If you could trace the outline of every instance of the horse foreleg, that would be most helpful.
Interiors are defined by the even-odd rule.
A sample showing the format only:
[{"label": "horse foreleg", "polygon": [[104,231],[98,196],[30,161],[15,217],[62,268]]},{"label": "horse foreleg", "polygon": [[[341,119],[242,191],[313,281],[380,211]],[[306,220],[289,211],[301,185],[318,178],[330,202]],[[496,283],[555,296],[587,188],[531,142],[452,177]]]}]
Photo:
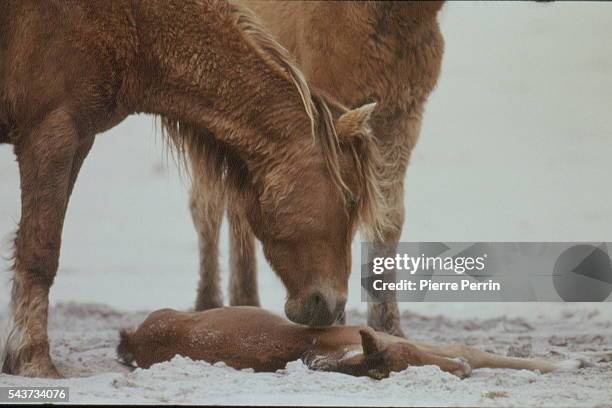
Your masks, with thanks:
[{"label": "horse foreleg", "polygon": [[89,136],[91,137],[86,137],[81,140],[76,151],[73,159],[69,182],[68,198],[70,198],[73,190],[81,168],[84,161],[92,147],[94,142],[94,136]]},{"label": "horse foreleg", "polygon": [[[389,224],[382,233],[382,237],[374,240],[374,253],[371,258],[382,256],[394,256],[396,245],[400,238],[404,217],[403,194],[403,183],[399,182],[391,188],[384,192],[389,208]],[[395,292],[388,292],[384,294],[382,299],[368,303],[368,325],[377,331],[401,337],[405,337],[401,326],[400,315],[396,298]],[[385,272],[383,276],[386,282],[394,282],[396,278],[396,271],[393,269]]]},{"label": "horse foreleg", "polygon": [[[412,106],[417,110],[395,111],[389,116],[390,111],[380,108],[372,114],[372,131],[376,136],[382,159],[381,168],[377,169],[381,178],[381,192],[385,199],[385,210],[386,226],[382,232],[382,236],[374,240],[374,244],[380,244],[382,254],[373,254],[373,256],[395,256],[397,244],[400,239],[405,217],[404,196],[404,181],[411,154],[419,136],[421,127],[420,106]],[[376,330],[401,337],[405,337],[401,327],[400,317],[395,292],[391,291],[379,302],[368,303],[368,324]],[[385,281],[395,281],[396,271],[394,269],[383,274]]]},{"label": "horse foreleg", "polygon": [[225,193],[219,182],[207,173],[207,163],[198,164],[197,158],[192,156],[193,184],[190,194],[190,207],[193,222],[198,235],[200,264],[199,269],[200,278],[196,296],[195,310],[200,311],[223,306],[223,298],[219,282],[219,255],[218,251],[220,230],[225,202]]},{"label": "horse foreleg", "polygon": [[50,357],[47,327],[49,292],[58,268],[62,228],[72,184],[81,165],[73,160],[81,142],[70,115],[64,109],[58,109],[47,115],[41,123],[28,133],[24,133],[16,149],[20,172],[22,211],[17,235],[11,303],[11,324],[3,358],[2,371],[6,373],[40,377],[56,377],[60,376]]},{"label": "horse foreleg", "polygon": [[257,278],[256,257],[254,236],[244,214],[238,204],[231,199],[228,206],[228,215],[230,230],[230,305],[235,306],[260,306],[258,293]]}]

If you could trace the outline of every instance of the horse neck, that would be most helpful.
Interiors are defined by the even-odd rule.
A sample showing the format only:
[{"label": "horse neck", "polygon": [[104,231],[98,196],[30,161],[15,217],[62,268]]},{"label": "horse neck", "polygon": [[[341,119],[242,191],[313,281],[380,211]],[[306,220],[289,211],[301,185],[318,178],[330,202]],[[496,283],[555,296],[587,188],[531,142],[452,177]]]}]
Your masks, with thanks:
[{"label": "horse neck", "polygon": [[[326,34],[335,33],[337,38],[341,38],[346,41],[362,42],[371,38],[372,34],[399,37],[406,41],[411,41],[415,37],[420,36],[423,29],[437,24],[437,14],[444,2],[440,1],[415,2],[379,1],[357,2],[331,2],[321,1],[302,3],[296,7],[301,7],[301,13],[307,16],[306,22],[311,19],[318,29],[326,29]],[[266,6],[263,0],[263,4],[255,3],[255,8],[269,15],[273,15],[273,7]],[[341,32],[346,30],[345,34],[351,34],[349,39]],[[360,31],[354,28],[361,27]]]},{"label": "horse neck", "polygon": [[165,118],[209,131],[217,141],[233,149],[248,163],[261,163],[270,160],[273,153],[278,156],[278,150],[291,145],[292,139],[310,134],[311,122],[300,93],[289,77],[257,44],[258,40],[236,24],[240,12],[223,2],[184,3],[179,1],[167,1],[160,5],[153,1],[140,3],[134,17],[139,28],[141,69],[135,74],[140,78],[136,101],[136,110],[159,115]]},{"label": "horse neck", "polygon": [[373,1],[375,2],[351,3],[344,7],[350,7],[354,19],[362,23],[362,27],[371,26],[368,30],[362,30],[362,35],[371,40],[372,36],[377,37],[377,42],[384,41],[398,42],[398,46],[406,48],[419,47],[430,37],[432,32],[439,31],[437,15],[444,2],[443,1],[409,2],[383,1]]}]

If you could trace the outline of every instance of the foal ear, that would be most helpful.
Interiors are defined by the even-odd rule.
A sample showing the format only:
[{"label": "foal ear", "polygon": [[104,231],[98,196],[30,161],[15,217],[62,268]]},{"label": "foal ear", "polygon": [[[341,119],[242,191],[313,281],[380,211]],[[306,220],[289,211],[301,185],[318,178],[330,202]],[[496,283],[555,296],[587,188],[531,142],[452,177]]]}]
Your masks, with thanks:
[{"label": "foal ear", "polygon": [[370,119],[377,105],[376,103],[370,103],[355,109],[347,111],[338,118],[335,124],[336,131],[341,142],[348,142],[356,138],[370,137],[371,133]]},{"label": "foal ear", "polygon": [[363,351],[365,355],[370,355],[375,354],[384,350],[384,347],[381,341],[377,338],[376,334],[373,329],[367,327],[359,330],[361,338]]}]

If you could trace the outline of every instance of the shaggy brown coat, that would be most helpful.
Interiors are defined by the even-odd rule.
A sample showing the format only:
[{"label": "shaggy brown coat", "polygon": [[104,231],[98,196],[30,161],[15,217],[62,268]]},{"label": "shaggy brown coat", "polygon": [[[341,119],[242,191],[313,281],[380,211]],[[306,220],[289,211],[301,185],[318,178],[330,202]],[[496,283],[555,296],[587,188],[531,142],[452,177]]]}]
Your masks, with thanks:
[{"label": "shaggy brown coat", "polygon": [[[436,17],[443,2],[437,1],[411,2],[397,1],[313,1],[307,2],[252,0],[234,0],[253,10],[296,58],[311,84],[323,90],[343,104],[354,107],[369,102],[378,102],[372,117],[372,128],[382,155],[382,160],[376,170],[379,178],[378,185],[384,196],[384,204],[376,207],[377,214],[361,217],[366,240],[387,244],[384,250],[392,250],[399,239],[404,221],[404,179],[411,152],[417,142],[425,103],[436,84],[440,71],[444,45]],[[191,200],[192,213],[200,243],[200,279],[196,302],[196,311],[223,305],[219,282],[218,251],[219,225],[226,205],[230,228],[230,260],[231,264],[230,305],[258,305],[255,252],[252,235],[239,206],[232,205],[235,200],[227,199],[221,184],[213,181],[215,177],[202,168],[195,172]],[[397,306],[394,296],[383,301],[369,304],[368,324],[374,328],[388,333],[402,335]],[[394,281],[394,271],[385,278]],[[372,257],[386,255],[373,252]]]},{"label": "shaggy brown coat", "polygon": [[358,212],[366,208],[374,186],[353,157],[375,151],[370,143],[368,122],[373,106],[346,112],[335,111],[338,140],[331,113],[321,96],[312,92],[286,52],[247,12],[222,0],[10,0],[0,2],[0,142],[14,144],[21,180],[21,218],[15,242],[15,256],[11,306],[11,326],[1,362],[3,373],[55,377],[59,375],[50,357],[47,330],[48,296],[58,268],[62,228],[68,202],[80,169],[98,133],[111,128],[133,113],[147,113],[161,116],[166,131],[181,154],[186,148],[195,158],[228,171],[227,188],[237,193],[251,228],[261,240],[271,263],[289,290],[288,311],[327,325],[343,312],[350,261],[350,242]]}]

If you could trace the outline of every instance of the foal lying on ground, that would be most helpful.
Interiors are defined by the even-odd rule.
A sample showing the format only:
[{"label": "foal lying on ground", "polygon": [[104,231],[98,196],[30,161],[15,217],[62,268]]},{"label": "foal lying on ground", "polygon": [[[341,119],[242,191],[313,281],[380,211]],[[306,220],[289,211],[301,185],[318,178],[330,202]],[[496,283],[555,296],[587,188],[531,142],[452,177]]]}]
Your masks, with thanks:
[{"label": "foal lying on ground", "polygon": [[538,370],[544,373],[557,370],[577,368],[582,364],[578,361],[553,362],[531,359],[506,357],[484,352],[465,346],[435,346],[408,341],[404,338],[377,332],[366,326],[336,326],[315,328],[296,324],[260,308],[252,307],[227,307],[198,312],[180,312],[170,309],[164,309],[153,312],[135,331],[121,330],[117,353],[124,362],[146,368],[158,362],[168,361],[178,354],[197,360],[202,360],[212,363],[221,361],[237,369],[251,368],[257,371],[274,371],[284,368],[288,362],[301,359],[310,369],[336,372],[379,379],[388,377],[390,372],[398,372],[410,366],[437,365],[442,370],[463,378],[469,375],[472,369],[487,367]]}]

